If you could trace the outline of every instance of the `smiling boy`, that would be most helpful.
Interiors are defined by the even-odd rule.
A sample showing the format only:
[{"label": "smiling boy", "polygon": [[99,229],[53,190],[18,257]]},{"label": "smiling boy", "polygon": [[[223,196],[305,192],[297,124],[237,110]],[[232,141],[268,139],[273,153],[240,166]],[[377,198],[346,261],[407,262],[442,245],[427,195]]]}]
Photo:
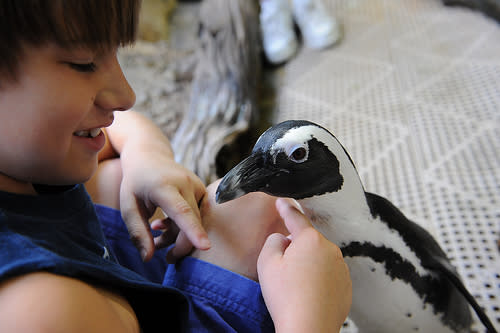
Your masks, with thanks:
[{"label": "smiling boy", "polygon": [[[2,90],[2,108],[12,110],[13,116],[2,119],[1,130],[4,137],[9,137],[16,142],[15,146],[8,140],[2,140],[3,173],[20,181],[11,183],[10,191],[20,193],[35,193],[30,183],[55,184],[67,185],[84,181],[96,170],[98,152],[104,147],[105,137],[101,129],[112,125],[114,110],[127,110],[134,104],[135,96],[119,69],[114,50],[97,55],[89,50],[68,51],[54,44],[38,48],[30,46],[23,46],[24,56],[22,65],[19,69],[17,85],[6,85]],[[114,87],[103,81],[115,81]],[[100,75],[95,75],[97,63]]]},{"label": "smiling boy", "polygon": [[[135,97],[121,70],[116,54],[118,48],[134,41],[139,0],[34,0],[30,1],[0,0],[0,332],[122,332],[236,330],[253,332],[272,330],[258,283],[241,275],[259,280],[277,331],[329,331],[339,328],[347,314],[350,302],[350,279],[339,249],[316,232],[305,217],[284,201],[277,201],[278,210],[291,234],[291,240],[280,234],[267,235],[282,230],[277,225],[277,214],[270,209],[275,199],[257,199],[256,206],[241,205],[249,210],[266,204],[268,214],[259,217],[258,229],[249,221],[237,215],[245,210],[232,206],[213,206],[201,181],[190,171],[175,163],[168,140],[152,122],[134,112],[122,112],[132,107]],[[165,211],[170,219],[154,224],[165,232],[155,240],[158,246],[174,244],[168,256],[173,260],[186,256],[195,246],[194,258],[169,266],[164,287],[117,263],[102,228],[108,226],[102,211],[120,213],[110,207],[97,210],[82,184],[90,180],[91,196],[120,209],[131,236],[145,260],[152,259],[155,245],[147,222],[158,206]],[[244,310],[221,306],[215,300],[205,298],[216,290],[225,294],[227,303],[237,296]],[[201,292],[190,290],[186,281],[194,277],[201,281]],[[202,218],[214,243],[210,242],[201,222]],[[117,218],[110,226],[120,228],[121,219]],[[233,230],[226,229],[229,222],[235,222]],[[224,281],[210,290],[215,281]],[[315,283],[307,285],[313,276]]]},{"label": "smiling boy", "polygon": [[[2,59],[0,69],[0,187],[1,191],[0,232],[0,278],[0,331],[78,331],[139,332],[139,322],[145,331],[155,318],[154,308],[142,305],[169,298],[173,301],[166,304],[164,316],[172,315],[172,327],[180,330],[186,306],[183,296],[173,290],[161,289],[108,259],[106,244],[86,192],[81,184],[95,172],[99,152],[107,142],[102,128],[112,125],[115,110],[127,110],[134,104],[135,97],[120,68],[116,56],[118,45],[130,43],[133,39],[138,7],[137,1],[107,3],[109,6],[81,2],[35,1],[28,3],[2,1],[0,5],[0,34]],[[110,26],[89,26],[82,24],[97,12],[110,18]],[[72,25],[62,17],[64,11],[74,20],[81,19]],[[204,192],[202,184],[198,183],[200,193]],[[122,5],[121,12],[112,6]],[[140,287],[142,296],[135,296]],[[130,28],[119,31],[117,27]]]}]

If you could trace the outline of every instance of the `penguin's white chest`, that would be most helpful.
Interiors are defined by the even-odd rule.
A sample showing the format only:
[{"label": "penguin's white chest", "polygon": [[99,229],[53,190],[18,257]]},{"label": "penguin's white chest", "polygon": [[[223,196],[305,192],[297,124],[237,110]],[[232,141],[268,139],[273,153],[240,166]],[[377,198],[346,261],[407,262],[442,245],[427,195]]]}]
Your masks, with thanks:
[{"label": "penguin's white chest", "polygon": [[360,333],[373,332],[426,332],[441,333],[453,331],[442,323],[439,317],[433,313],[432,306],[425,304],[419,296],[410,285],[401,280],[393,280],[386,273],[384,265],[366,257],[346,257],[345,260],[349,267],[353,286],[353,302],[349,316],[358,327]]}]

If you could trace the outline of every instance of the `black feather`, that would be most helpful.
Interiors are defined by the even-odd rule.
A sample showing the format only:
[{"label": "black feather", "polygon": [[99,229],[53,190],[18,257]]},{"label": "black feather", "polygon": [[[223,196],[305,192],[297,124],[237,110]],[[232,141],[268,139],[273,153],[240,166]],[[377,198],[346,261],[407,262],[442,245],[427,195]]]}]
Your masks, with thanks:
[{"label": "black feather", "polygon": [[[436,276],[440,276],[441,280],[445,279],[446,284],[451,284],[463,297],[472,307],[482,322],[489,332],[493,333],[497,332],[490,320],[476,301],[464,285],[455,269],[451,264],[445,253],[429,232],[410,220],[396,207],[388,200],[375,194],[370,193],[366,193],[366,199],[373,217],[378,217],[392,229],[397,230],[404,240],[415,252],[422,262],[422,266],[436,273]],[[461,326],[468,327],[471,320],[469,312],[464,306],[464,302],[459,300],[445,288],[440,287],[421,290],[412,284],[415,290],[425,299],[432,300],[438,312],[445,312],[448,317],[444,319],[450,322],[460,323]],[[409,276],[401,277],[407,281],[412,278]],[[439,292],[432,294],[428,293],[431,290]],[[445,303],[441,302],[446,299],[450,300]],[[407,270],[409,275],[412,270]],[[454,308],[450,309],[450,305]]]},{"label": "black feather", "polygon": [[488,333],[497,333],[497,331],[488,317],[481,306],[477,302],[464,285],[453,269],[450,269],[451,264],[442,258],[436,257],[435,262],[429,265],[428,268],[440,272],[442,276],[448,279],[466,299],[472,307],[480,320],[486,328]]}]

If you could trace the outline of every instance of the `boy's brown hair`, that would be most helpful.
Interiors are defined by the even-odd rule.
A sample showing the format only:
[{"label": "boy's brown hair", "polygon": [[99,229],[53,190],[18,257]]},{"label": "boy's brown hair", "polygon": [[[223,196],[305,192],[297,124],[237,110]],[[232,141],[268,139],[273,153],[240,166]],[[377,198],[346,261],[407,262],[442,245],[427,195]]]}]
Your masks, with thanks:
[{"label": "boy's brown hair", "polygon": [[23,55],[23,45],[39,46],[47,42],[53,42],[64,48],[76,46],[88,47],[97,50],[101,50],[115,46],[123,46],[131,43],[135,40],[141,0],[0,0],[0,85],[7,80],[16,80],[17,76],[19,63]]}]

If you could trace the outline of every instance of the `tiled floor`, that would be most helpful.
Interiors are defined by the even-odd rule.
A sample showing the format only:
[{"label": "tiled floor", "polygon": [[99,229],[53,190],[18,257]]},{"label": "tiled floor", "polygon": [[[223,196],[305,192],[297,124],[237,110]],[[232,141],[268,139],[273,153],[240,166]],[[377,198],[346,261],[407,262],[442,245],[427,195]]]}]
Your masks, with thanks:
[{"label": "tiled floor", "polygon": [[[321,52],[302,49],[292,61],[273,71],[275,86],[275,102],[272,113],[272,122],[288,119],[308,119],[319,123],[330,129],[346,146],[357,166],[367,190],[386,196],[415,221],[431,231],[448,254],[469,288],[483,306],[496,326],[500,329],[500,254],[497,244],[500,228],[500,25],[479,13],[465,9],[444,7],[439,0],[324,0],[328,8],[342,24],[344,35],[339,45]],[[345,327],[344,331],[355,332],[354,327]],[[475,325],[478,332],[484,331],[481,325]]]}]

